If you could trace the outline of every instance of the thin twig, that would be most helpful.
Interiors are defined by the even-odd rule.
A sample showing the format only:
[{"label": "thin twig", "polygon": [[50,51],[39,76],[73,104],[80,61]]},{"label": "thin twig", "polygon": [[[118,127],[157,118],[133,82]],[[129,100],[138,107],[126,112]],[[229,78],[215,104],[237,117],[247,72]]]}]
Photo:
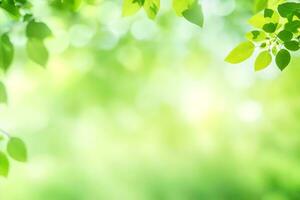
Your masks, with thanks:
[{"label": "thin twig", "polygon": [[4,133],[3,134],[9,138],[10,138],[10,134],[6,131],[1,128],[0,127],[0,132]]}]

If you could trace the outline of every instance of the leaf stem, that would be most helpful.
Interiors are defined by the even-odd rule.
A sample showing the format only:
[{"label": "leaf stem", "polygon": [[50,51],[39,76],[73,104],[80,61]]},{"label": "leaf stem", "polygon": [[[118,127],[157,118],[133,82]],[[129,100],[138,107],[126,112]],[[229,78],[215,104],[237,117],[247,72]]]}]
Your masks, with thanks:
[{"label": "leaf stem", "polygon": [[0,132],[2,132],[6,137],[10,138],[11,137],[9,133],[1,128],[0,127]]}]

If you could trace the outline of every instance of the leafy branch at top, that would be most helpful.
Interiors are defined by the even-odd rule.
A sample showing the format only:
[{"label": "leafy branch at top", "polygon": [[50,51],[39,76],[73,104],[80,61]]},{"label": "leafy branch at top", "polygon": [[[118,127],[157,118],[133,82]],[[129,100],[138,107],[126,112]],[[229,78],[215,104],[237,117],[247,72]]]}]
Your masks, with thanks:
[{"label": "leafy branch at top", "polygon": [[[173,0],[173,8],[178,16],[182,16],[188,21],[201,27],[203,27],[204,19],[202,8],[198,1],[199,0]],[[150,19],[154,19],[157,15],[160,8],[160,0],[123,0],[123,8],[122,12],[123,16],[130,16],[136,14],[140,9],[144,8],[145,11],[147,15]]]},{"label": "leafy branch at top", "polygon": [[[251,18],[248,22],[256,29],[246,34],[247,41],[241,43],[229,53],[225,60],[230,63],[235,64],[243,62],[252,56],[257,48],[260,52],[255,60],[254,67],[257,72],[258,71],[267,68],[272,62],[273,58],[275,58],[276,65],[280,70],[284,70],[289,64],[291,60],[291,53],[294,52],[299,51],[300,47],[300,3],[290,2],[283,3],[280,1],[270,1],[273,3],[263,0],[259,0],[256,7],[257,11],[262,10]],[[265,8],[261,7],[265,6]]]}]

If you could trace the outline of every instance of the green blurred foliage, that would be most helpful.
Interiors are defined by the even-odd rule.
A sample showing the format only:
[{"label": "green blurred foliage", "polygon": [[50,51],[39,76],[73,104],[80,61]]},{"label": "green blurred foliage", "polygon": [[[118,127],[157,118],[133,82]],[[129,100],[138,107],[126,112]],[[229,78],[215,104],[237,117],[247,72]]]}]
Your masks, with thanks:
[{"label": "green blurred foliage", "polygon": [[82,4],[80,12],[60,12],[57,6],[50,7],[43,2],[37,0],[32,13],[51,27],[53,36],[44,40],[51,56],[45,70],[26,59],[24,29],[16,27],[10,39],[17,44],[16,57],[10,70],[2,79],[6,82],[9,104],[0,106],[1,127],[25,139],[28,148],[29,160],[27,164],[13,163],[11,167],[12,172],[7,179],[0,179],[0,200],[90,200],[107,199],[150,200],[165,199],[169,200],[204,199],[259,199],[270,200],[299,199],[300,184],[299,153],[300,110],[298,81],[300,60],[297,56],[286,71],[282,73],[274,66],[254,74],[251,60],[239,66],[226,65],[223,59],[232,46],[242,38],[249,27],[244,23],[251,14],[251,1],[217,0],[203,1],[207,27],[202,30],[180,18],[176,18],[170,9],[171,1],[166,1],[161,6],[161,11],[154,22],[148,19],[143,11],[129,18],[121,18],[121,2],[100,0],[93,5]]}]

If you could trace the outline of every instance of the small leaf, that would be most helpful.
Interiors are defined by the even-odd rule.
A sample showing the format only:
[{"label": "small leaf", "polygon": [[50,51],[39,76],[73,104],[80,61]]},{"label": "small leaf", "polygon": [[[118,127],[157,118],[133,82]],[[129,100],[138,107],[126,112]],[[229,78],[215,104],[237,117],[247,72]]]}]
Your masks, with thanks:
[{"label": "small leaf", "polygon": [[1,36],[0,41],[0,69],[1,67],[4,71],[8,71],[7,70],[11,64],[13,60],[14,53],[14,49],[13,45],[10,40],[7,34],[5,34]]},{"label": "small leaf", "polygon": [[274,33],[276,30],[278,24],[271,23],[267,23],[269,24],[266,24],[263,26],[263,30],[268,33]]},{"label": "small leaf", "polygon": [[123,0],[123,4],[122,13],[123,16],[129,16],[133,15],[138,12],[143,5],[144,3],[144,1],[130,0]]},{"label": "small leaf", "polygon": [[290,54],[287,50],[283,49],[282,49],[277,53],[276,58],[276,63],[279,69],[282,71],[289,65],[291,59],[291,55]]},{"label": "small leaf", "polygon": [[27,53],[30,59],[38,64],[42,66],[44,66],[47,64],[49,55],[48,51],[45,46],[43,42],[41,40],[35,39],[29,39],[27,43]]},{"label": "small leaf", "polygon": [[182,13],[190,7],[196,0],[173,0],[173,8],[178,16],[182,16]]},{"label": "small leaf", "polygon": [[242,62],[249,58],[253,53],[255,49],[255,45],[251,42],[247,41],[247,42],[240,43],[238,46],[233,49],[225,59],[225,61],[234,64],[240,63]]},{"label": "small leaf", "polygon": [[265,9],[264,12],[264,17],[267,18],[272,18],[273,14],[274,14],[274,10],[270,9]]},{"label": "small leaf", "polygon": [[26,162],[27,160],[27,150],[25,144],[22,140],[18,138],[13,137],[11,138],[10,138],[8,143],[7,146],[7,151],[9,155],[9,156],[18,161],[22,162]]},{"label": "small leaf", "polygon": [[282,31],[278,33],[278,38],[283,41],[286,42],[286,41],[290,41],[293,37],[293,33],[289,31],[285,30],[282,30]]},{"label": "small leaf", "polygon": [[26,35],[29,39],[30,38],[44,39],[52,35],[52,33],[49,27],[44,23],[40,22],[36,22],[33,20],[32,20],[27,24],[26,31]]},{"label": "small leaf", "polygon": [[246,38],[251,41],[256,42],[260,42],[266,39],[266,34],[264,32],[255,30],[255,31],[248,32],[246,35]]},{"label": "small leaf", "polygon": [[2,152],[0,152],[0,176],[2,176],[7,177],[9,172],[9,161],[6,155]]},{"label": "small leaf", "polygon": [[144,4],[144,8],[147,14],[150,19],[154,19],[156,16],[160,8],[160,0],[145,0]]},{"label": "small leaf", "polygon": [[201,27],[203,27],[204,19],[202,8],[202,7],[196,0],[189,8],[182,13],[182,14],[186,20]]},{"label": "small leaf", "polygon": [[288,41],[284,43],[284,45],[287,49],[292,51],[296,51],[300,49],[299,42],[295,40],[291,40],[293,41]]},{"label": "small leaf", "polygon": [[264,51],[260,53],[256,59],[255,64],[255,71],[258,71],[264,69],[270,65],[272,61],[272,57],[269,51]]},{"label": "small leaf", "polygon": [[7,94],[5,86],[1,81],[0,83],[0,103],[7,103]]}]

